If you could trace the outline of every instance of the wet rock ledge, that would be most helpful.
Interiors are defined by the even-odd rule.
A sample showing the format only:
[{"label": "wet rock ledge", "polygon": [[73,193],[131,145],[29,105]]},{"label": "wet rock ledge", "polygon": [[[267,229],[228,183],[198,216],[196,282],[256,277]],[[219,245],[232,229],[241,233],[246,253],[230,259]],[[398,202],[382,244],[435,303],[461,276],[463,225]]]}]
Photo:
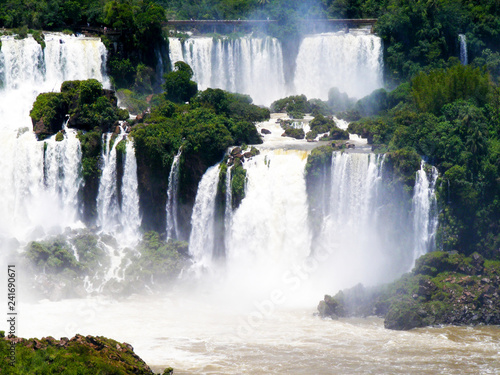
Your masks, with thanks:
[{"label": "wet rock ledge", "polygon": [[[49,337],[38,339],[10,338],[5,336],[4,332],[0,330],[0,374],[16,374],[20,373],[41,374],[113,374],[117,375],[126,374],[149,375],[154,374],[147,364],[135,354],[131,345],[103,337],[86,336],[78,335],[70,339],[64,337],[59,340]],[[164,369],[163,375],[173,375],[173,368]],[[14,362],[11,361],[11,350],[15,346]]]},{"label": "wet rock ledge", "polygon": [[366,288],[360,284],[350,289],[338,292],[334,297],[328,295],[317,305],[320,316],[336,319],[342,317],[361,317],[376,315],[385,319],[384,324],[387,329],[406,330],[419,327],[447,324],[458,325],[474,325],[483,324],[500,325],[500,260],[485,260],[479,253],[474,253],[468,257],[456,252],[445,252],[437,251],[425,255],[418,259],[414,269],[393,283],[378,287]]}]

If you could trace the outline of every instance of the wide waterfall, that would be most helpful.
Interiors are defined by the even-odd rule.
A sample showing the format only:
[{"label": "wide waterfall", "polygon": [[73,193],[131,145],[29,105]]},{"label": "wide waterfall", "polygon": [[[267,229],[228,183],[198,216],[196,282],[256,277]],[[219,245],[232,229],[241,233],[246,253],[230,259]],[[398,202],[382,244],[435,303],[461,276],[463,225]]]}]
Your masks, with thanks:
[{"label": "wide waterfall", "polygon": [[377,36],[363,32],[355,32],[346,33],[327,33],[305,37],[301,44],[297,58],[294,79],[294,92],[304,94],[309,98],[319,98],[323,100],[327,100],[329,88],[335,87],[351,96],[359,99],[369,94],[373,91],[383,86],[382,51],[381,39]]},{"label": "wide waterfall", "polygon": [[[331,166],[325,166],[324,175],[318,188],[320,206],[314,216],[319,229],[313,239],[306,186],[305,167],[308,151],[300,150],[267,149],[265,144],[260,149],[261,153],[244,163],[247,174],[246,195],[237,210],[228,209],[227,195],[224,223],[225,257],[224,274],[231,285],[251,285],[254,292],[261,286],[265,290],[271,283],[280,283],[298,269],[303,269],[314,291],[349,287],[359,283],[371,285],[390,281],[412,267],[416,258],[434,248],[434,235],[437,224],[435,189],[437,171],[432,168],[432,176],[428,178],[424,169],[418,172],[413,195],[413,205],[403,212],[404,201],[391,193],[383,183],[384,156],[363,152],[333,152]],[[213,167],[204,175],[199,188],[192,220],[193,226],[190,249],[196,267],[211,268],[220,266],[213,264],[215,237],[223,235],[214,230],[216,195],[218,173]],[[257,274],[262,276],[255,280]]]},{"label": "wide waterfall", "polygon": [[[99,79],[105,86],[109,84],[104,72],[106,50],[102,42],[96,38],[84,38],[58,34],[46,34],[45,40],[46,46],[44,50],[31,36],[19,41],[13,37],[1,37],[2,47],[0,51],[0,78],[1,82],[0,97],[0,166],[2,173],[0,180],[0,192],[3,198],[0,203],[0,236],[16,237],[20,240],[38,237],[33,228],[42,228],[43,232],[51,231],[68,226],[77,225],[77,193],[81,183],[80,177],[80,151],[75,132],[66,128],[64,138],[61,142],[56,142],[53,137],[43,142],[36,141],[29,115],[33,103],[38,93],[59,90],[63,81],[92,78]],[[47,217],[47,212],[53,213]]]},{"label": "wide waterfall", "polygon": [[[329,88],[336,87],[353,97],[361,98],[382,86],[382,44],[380,38],[362,30],[349,33],[340,32],[313,35],[305,37],[302,41],[295,61],[290,61],[291,57],[283,54],[281,45],[277,39],[269,38],[244,37],[239,39],[215,39],[207,37],[193,37],[181,42],[178,38],[169,38],[170,58],[171,62],[184,61],[190,65],[194,72],[194,79],[202,90],[211,87],[250,95],[256,104],[270,105],[274,100],[290,95],[304,94],[310,98],[327,99]],[[290,82],[285,82],[284,65],[295,65],[296,69]]]},{"label": "wide waterfall", "polygon": [[182,43],[176,38],[169,38],[170,56],[171,62],[184,61],[190,65],[194,72],[194,79],[198,84],[199,89],[203,90],[209,87],[250,95],[256,104],[268,104],[277,99],[283,97],[285,84],[283,69],[283,57],[280,43],[274,38],[267,37],[263,38],[217,39],[209,37],[193,37]]}]

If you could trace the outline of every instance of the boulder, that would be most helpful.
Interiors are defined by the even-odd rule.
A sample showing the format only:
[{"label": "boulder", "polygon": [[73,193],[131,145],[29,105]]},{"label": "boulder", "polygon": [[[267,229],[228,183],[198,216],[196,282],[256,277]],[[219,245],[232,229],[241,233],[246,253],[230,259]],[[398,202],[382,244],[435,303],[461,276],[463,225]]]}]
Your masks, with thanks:
[{"label": "boulder", "polygon": [[237,155],[241,155],[242,151],[240,147],[236,147],[231,150],[231,156],[236,157],[242,157]]},{"label": "boulder", "polygon": [[262,134],[271,134],[273,133],[269,130],[264,128],[262,128],[261,131]]}]

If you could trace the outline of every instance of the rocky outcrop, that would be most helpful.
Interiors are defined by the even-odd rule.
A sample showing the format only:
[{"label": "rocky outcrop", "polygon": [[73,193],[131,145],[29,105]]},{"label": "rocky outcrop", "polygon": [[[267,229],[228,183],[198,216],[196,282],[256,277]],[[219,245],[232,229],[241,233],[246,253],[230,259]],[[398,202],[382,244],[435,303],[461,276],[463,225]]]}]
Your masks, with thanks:
[{"label": "rocky outcrop", "polygon": [[360,285],[348,290],[342,291],[333,297],[327,295],[317,308],[321,316],[334,318],[343,317],[377,315],[385,318],[384,324],[387,329],[404,330],[438,324],[470,325],[485,324],[500,324],[500,261],[485,260],[479,253],[473,253],[470,257],[454,252],[434,252],[425,255],[418,259],[412,272],[404,275],[398,280],[390,284],[368,290]]},{"label": "rocky outcrop", "polygon": [[[134,353],[133,347],[127,343],[121,343],[114,340],[99,336],[83,336],[78,334],[70,339],[63,337],[59,341],[50,336],[40,339],[33,338],[29,339],[4,337],[4,332],[0,331],[0,348],[2,353],[7,353],[11,345],[15,344],[16,354],[14,367],[8,361],[7,356],[1,356],[0,361],[0,368],[5,369],[7,374],[14,374],[19,372],[23,369],[29,368],[30,373],[69,373],[88,374],[107,373],[120,374],[153,375],[154,373],[144,361]],[[163,374],[173,373],[172,369],[168,367]]]}]

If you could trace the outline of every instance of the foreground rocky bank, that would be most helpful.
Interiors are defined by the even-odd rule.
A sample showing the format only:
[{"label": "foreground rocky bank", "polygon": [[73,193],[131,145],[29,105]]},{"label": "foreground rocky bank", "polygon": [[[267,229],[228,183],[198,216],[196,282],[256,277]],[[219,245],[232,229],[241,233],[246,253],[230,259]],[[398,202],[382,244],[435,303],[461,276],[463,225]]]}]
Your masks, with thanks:
[{"label": "foreground rocky bank", "polygon": [[366,288],[360,284],[350,289],[338,292],[334,297],[327,295],[318,305],[319,315],[332,318],[377,315],[384,318],[384,324],[387,329],[404,330],[433,325],[448,324],[459,325],[500,324],[500,261],[485,260],[480,254],[474,253],[468,257],[460,253],[436,251],[425,255],[418,259],[413,270],[394,282],[380,287]]},{"label": "foreground rocky bank", "polygon": [[[0,373],[5,374],[103,374],[129,374],[146,375],[155,374],[141,358],[135,354],[131,345],[103,337],[86,336],[78,335],[70,339],[64,338],[57,340],[49,336],[41,339],[7,338],[2,330],[0,332]],[[162,375],[173,374],[173,368],[166,368]],[[11,353],[14,347],[15,354]]]}]

